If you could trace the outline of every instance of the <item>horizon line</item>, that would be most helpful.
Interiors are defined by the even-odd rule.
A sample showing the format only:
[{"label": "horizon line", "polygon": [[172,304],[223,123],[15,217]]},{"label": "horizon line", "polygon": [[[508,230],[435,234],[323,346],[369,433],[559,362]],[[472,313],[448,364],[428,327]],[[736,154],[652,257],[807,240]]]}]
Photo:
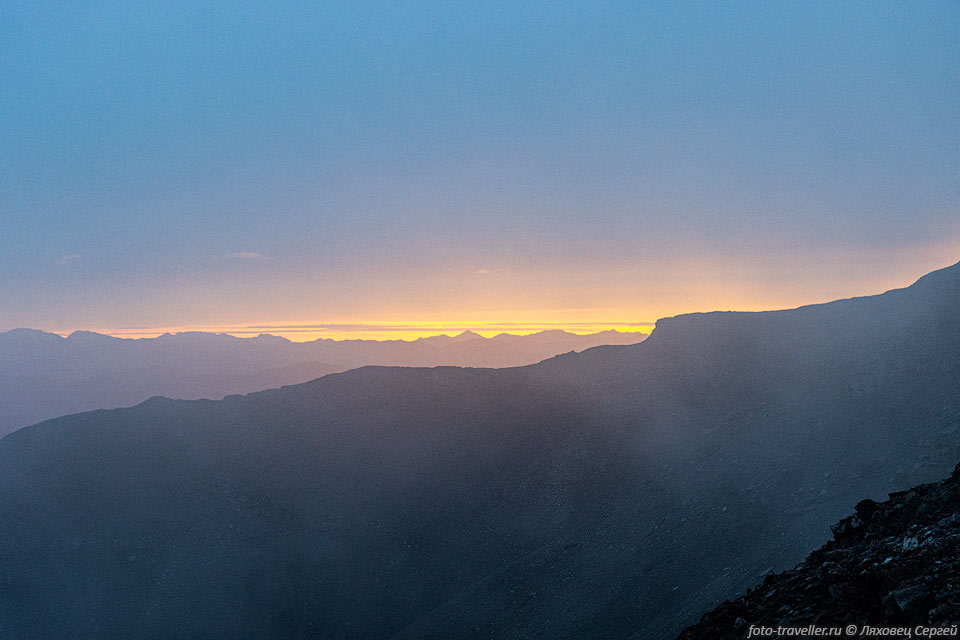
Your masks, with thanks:
[{"label": "horizon line", "polygon": [[231,335],[240,339],[266,335],[284,338],[294,342],[307,342],[320,339],[389,341],[394,340],[414,341],[418,339],[447,335],[454,336],[469,331],[487,339],[502,334],[529,335],[551,330],[560,330],[577,335],[588,335],[608,331],[649,334],[656,322],[535,322],[395,323],[310,323],[214,324],[155,327],[127,327],[65,330],[59,329],[42,329],[65,338],[76,331],[86,331],[123,339],[154,338],[162,335],[194,332]]}]

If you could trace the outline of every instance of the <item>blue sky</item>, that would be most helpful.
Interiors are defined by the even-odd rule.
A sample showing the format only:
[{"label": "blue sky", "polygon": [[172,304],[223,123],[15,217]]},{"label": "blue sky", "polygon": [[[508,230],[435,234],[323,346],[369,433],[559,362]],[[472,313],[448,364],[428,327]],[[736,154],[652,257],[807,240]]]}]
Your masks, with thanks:
[{"label": "blue sky", "polygon": [[717,308],[775,308],[904,286],[926,271],[960,259],[960,3],[891,3],[499,3],[289,3],[282,7],[252,3],[77,3],[5,2],[0,11],[0,330],[24,325],[59,330],[287,322],[536,321],[644,322],[679,312]]}]

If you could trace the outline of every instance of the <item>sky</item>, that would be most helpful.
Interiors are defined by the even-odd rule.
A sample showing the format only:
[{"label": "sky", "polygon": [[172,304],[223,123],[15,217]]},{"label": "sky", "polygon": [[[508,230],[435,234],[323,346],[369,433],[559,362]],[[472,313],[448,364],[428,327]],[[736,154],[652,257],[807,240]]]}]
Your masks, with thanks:
[{"label": "sky", "polygon": [[287,333],[291,337],[419,337],[451,328],[643,329],[660,317],[695,311],[785,308],[907,286],[925,273],[960,261],[960,2],[377,2],[201,3],[45,2],[0,2],[0,330],[28,327],[64,332],[83,329],[126,335],[192,329]]}]

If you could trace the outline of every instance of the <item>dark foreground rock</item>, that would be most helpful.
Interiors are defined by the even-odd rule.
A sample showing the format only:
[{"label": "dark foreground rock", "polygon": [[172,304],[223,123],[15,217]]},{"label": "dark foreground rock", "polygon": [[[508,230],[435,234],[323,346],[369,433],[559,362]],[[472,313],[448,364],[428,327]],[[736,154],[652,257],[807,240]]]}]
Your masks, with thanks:
[{"label": "dark foreground rock", "polygon": [[835,537],[792,570],[767,576],[761,584],[733,602],[727,601],[680,634],[682,640],[748,637],[750,625],[780,627],[871,625],[877,627],[951,626],[960,623],[960,464],[948,479],[892,494],[886,502],[863,500],[856,505],[855,513],[831,527]]}]

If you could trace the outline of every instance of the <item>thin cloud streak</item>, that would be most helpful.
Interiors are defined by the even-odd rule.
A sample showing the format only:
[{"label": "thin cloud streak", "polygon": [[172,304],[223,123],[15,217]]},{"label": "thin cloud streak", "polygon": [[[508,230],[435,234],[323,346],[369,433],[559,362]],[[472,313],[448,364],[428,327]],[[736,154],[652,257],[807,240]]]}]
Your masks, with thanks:
[{"label": "thin cloud streak", "polygon": [[230,260],[248,260],[255,261],[264,260],[267,258],[264,254],[257,252],[235,252],[226,255],[224,258]]}]

